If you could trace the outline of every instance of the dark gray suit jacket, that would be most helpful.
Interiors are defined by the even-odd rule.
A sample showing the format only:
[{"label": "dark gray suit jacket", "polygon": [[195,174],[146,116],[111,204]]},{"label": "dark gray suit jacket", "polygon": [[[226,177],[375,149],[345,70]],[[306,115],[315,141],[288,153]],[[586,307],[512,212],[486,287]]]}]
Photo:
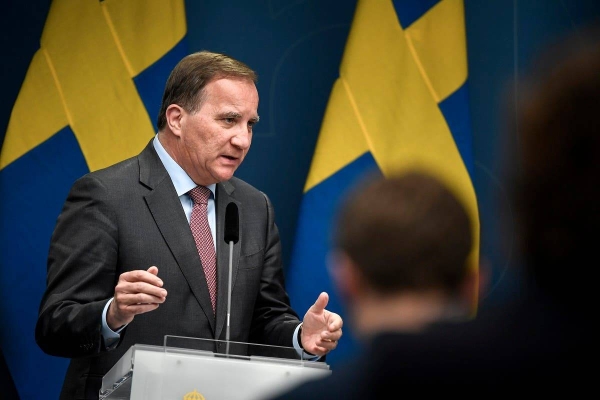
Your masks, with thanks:
[{"label": "dark gray suit jacket", "polygon": [[[102,170],[87,174],[75,182],[60,214],[51,241],[48,260],[47,288],[41,302],[36,329],[36,340],[41,349],[49,355],[72,358],[64,381],[61,399],[97,398],[103,375],[116,363],[130,346],[137,343],[162,345],[165,334],[225,340],[226,331],[229,246],[223,241],[225,212],[228,202],[234,202],[238,205],[240,225],[239,241],[234,245],[233,260],[230,341],[260,343],[282,346],[292,346],[293,331],[300,322],[296,313],[291,308],[285,288],[281,259],[281,246],[272,206],[267,196],[255,188],[236,178],[216,185],[218,295],[216,317],[213,312],[201,263],[190,228],[172,182],[151,142],[139,155]],[[104,306],[113,295],[120,273],[147,268],[156,265],[168,294],[165,302],[156,310],[136,316],[123,332],[117,348],[109,351],[104,346],[101,334],[101,317]]]}]

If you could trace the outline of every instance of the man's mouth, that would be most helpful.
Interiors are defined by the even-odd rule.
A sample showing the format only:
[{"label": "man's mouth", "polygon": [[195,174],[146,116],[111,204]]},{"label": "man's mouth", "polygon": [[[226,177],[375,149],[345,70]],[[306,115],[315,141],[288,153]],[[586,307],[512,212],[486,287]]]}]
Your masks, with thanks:
[{"label": "man's mouth", "polygon": [[229,155],[222,155],[222,159],[223,158],[227,161],[225,162],[237,163],[237,162],[239,159],[240,158]]}]

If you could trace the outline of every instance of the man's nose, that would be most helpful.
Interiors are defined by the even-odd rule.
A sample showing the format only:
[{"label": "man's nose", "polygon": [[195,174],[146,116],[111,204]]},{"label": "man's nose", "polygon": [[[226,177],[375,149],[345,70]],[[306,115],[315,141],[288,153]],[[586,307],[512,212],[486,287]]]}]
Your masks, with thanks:
[{"label": "man's nose", "polygon": [[239,129],[236,133],[235,136],[232,137],[231,142],[233,145],[243,150],[247,150],[250,146],[252,134],[246,127],[246,129],[242,128],[243,129]]}]

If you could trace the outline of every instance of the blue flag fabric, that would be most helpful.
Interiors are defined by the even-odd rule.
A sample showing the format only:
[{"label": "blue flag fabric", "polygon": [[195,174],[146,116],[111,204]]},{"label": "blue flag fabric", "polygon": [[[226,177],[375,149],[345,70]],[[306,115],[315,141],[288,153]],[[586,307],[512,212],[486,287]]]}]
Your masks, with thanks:
[{"label": "blue flag fabric", "polygon": [[45,286],[47,250],[55,222],[72,183],[87,172],[99,169],[139,153],[156,131],[155,124],[164,85],[170,71],[181,58],[187,54],[185,9],[183,0],[53,0],[40,41],[40,48],[33,56],[13,109],[0,153],[0,214],[3,236],[0,242],[0,322],[3,326],[0,345],[21,398],[58,398],[69,360],[44,355],[35,342],[34,335],[38,309]]},{"label": "blue flag fabric", "polygon": [[340,75],[332,89],[304,190],[293,253],[286,279],[292,304],[298,311],[312,306],[321,291],[327,291],[331,297],[327,309],[341,314],[345,321],[344,335],[337,348],[327,359],[332,366],[349,357],[357,350],[359,343],[351,327],[351,322],[327,271],[327,256],[331,246],[332,226],[339,203],[351,187],[366,174],[388,174],[410,168],[424,169],[442,179],[464,203],[474,222],[473,230],[474,242],[469,267],[477,271],[479,252],[479,220],[476,198],[471,179],[473,171],[472,143],[467,94],[467,59],[463,0],[412,0],[378,1],[359,0],[356,9],[340,68]]}]

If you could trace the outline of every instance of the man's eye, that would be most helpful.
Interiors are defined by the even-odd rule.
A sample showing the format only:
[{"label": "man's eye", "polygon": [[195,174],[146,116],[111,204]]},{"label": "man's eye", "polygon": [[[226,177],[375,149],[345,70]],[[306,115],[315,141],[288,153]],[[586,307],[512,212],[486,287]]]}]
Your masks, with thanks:
[{"label": "man's eye", "polygon": [[231,124],[235,123],[235,118],[224,118],[224,120],[226,123]]}]

